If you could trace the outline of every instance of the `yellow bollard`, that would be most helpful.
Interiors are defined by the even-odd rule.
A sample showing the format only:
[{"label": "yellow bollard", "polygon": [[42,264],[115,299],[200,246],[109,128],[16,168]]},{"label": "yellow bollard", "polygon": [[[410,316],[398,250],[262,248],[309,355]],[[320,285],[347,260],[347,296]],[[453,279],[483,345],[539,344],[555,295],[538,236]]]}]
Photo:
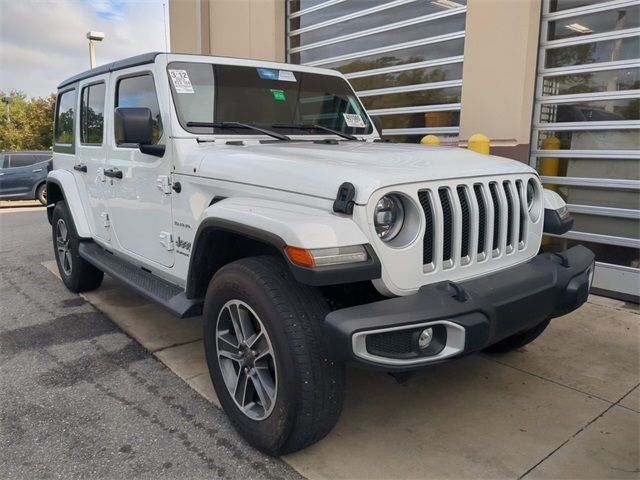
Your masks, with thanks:
[{"label": "yellow bollard", "polygon": [[440,140],[437,136],[433,135],[426,135],[421,139],[420,144],[434,146],[438,146],[441,144]]},{"label": "yellow bollard", "polygon": [[474,134],[469,138],[467,148],[478,153],[486,154],[490,154],[490,140],[486,135],[482,134]]},{"label": "yellow bollard", "polygon": [[[559,172],[560,159],[555,157],[546,157],[541,159],[540,165],[539,169],[542,176],[557,176]],[[561,146],[560,140],[556,137],[552,136],[547,138],[543,141],[542,148],[544,150],[559,150]]]}]

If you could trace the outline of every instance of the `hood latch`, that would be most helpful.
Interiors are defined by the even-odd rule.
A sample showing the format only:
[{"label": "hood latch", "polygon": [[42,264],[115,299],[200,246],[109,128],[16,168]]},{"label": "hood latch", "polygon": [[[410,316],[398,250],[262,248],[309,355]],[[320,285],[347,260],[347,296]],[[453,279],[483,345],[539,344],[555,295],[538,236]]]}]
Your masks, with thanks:
[{"label": "hood latch", "polygon": [[355,195],[355,188],[353,184],[348,182],[343,182],[340,186],[335,200],[333,206],[333,211],[337,213],[352,214],[355,203],[354,199]]}]

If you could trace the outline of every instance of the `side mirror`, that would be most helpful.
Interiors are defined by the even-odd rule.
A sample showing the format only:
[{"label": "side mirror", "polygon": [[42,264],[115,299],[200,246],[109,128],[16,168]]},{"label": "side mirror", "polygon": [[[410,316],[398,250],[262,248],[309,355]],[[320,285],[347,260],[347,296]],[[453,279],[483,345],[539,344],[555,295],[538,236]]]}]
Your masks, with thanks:
[{"label": "side mirror", "polygon": [[381,138],[382,138],[382,121],[380,117],[378,116],[370,116],[371,119],[377,131]]},{"label": "side mirror", "polygon": [[138,145],[142,153],[148,154],[161,157],[164,155],[165,145],[153,145],[153,122],[151,110],[148,108],[117,107],[114,114],[115,135],[116,143],[119,145],[123,144]]}]

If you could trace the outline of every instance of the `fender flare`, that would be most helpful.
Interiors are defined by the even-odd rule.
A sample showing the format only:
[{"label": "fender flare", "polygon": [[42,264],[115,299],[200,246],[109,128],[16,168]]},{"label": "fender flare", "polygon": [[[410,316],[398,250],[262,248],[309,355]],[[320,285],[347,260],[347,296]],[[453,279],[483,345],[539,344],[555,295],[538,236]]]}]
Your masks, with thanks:
[{"label": "fender flare", "polygon": [[[83,207],[82,203],[73,174],[65,170],[53,170],[48,175],[46,179],[48,196],[48,201],[50,201],[49,193],[51,190],[50,185],[53,184],[57,186],[61,192],[66,205],[72,217],[77,233],[80,238],[92,239],[92,234]],[[55,202],[47,204],[47,211],[50,223]]]},{"label": "fender flare", "polygon": [[[381,277],[381,267],[380,262],[364,234],[350,217],[335,214],[329,210],[289,204],[271,200],[240,198],[222,200],[208,207],[201,216],[193,242],[186,287],[187,297],[194,296],[199,289],[198,282],[202,281],[199,265],[205,257],[206,245],[203,244],[204,233],[213,231],[232,233],[266,244],[279,252],[287,263],[295,278],[301,283],[318,286],[348,283],[373,279]],[[287,245],[310,249],[355,245],[364,245],[369,255],[369,261],[358,264],[348,264],[310,269],[292,263],[284,253],[284,249]]]}]

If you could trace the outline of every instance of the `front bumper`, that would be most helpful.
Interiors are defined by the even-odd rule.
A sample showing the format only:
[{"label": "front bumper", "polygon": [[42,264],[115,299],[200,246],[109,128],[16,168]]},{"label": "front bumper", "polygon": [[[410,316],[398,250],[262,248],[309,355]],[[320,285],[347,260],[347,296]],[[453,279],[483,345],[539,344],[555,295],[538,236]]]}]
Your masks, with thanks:
[{"label": "front bumper", "polygon": [[[594,254],[585,247],[576,246],[560,254],[541,254],[528,262],[493,274],[458,283],[442,282],[422,287],[415,295],[390,299],[331,312],[325,319],[327,341],[331,354],[336,360],[389,370],[410,370],[479,351],[501,340],[535,326],[546,319],[560,316],[575,310],[587,300],[594,267]],[[417,346],[417,337],[426,327],[432,327],[433,340],[428,349],[420,350]]]}]

